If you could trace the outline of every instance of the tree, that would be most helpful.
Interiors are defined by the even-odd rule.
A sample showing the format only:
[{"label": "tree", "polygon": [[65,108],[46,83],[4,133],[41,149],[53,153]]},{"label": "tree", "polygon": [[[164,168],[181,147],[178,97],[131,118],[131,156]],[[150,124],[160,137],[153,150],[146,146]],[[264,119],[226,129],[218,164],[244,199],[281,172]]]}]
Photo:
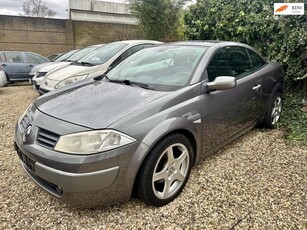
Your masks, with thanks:
[{"label": "tree", "polygon": [[[274,6],[274,0],[268,0],[256,1],[254,0],[198,0],[196,4],[191,6],[184,17],[185,25],[185,34],[188,39],[213,40],[225,40],[236,41],[246,43],[254,47],[270,60],[280,62],[284,64],[286,71],[286,83],[292,83],[296,80],[307,80],[307,47],[307,15],[277,16],[273,14]],[[300,2],[300,0],[294,0],[290,2]]]},{"label": "tree", "polygon": [[51,17],[55,16],[57,12],[48,8],[46,5],[46,3],[41,0],[26,0],[23,4],[23,10],[24,14],[28,16],[39,17]]},{"label": "tree", "polygon": [[139,21],[139,27],[141,31],[145,38],[150,39],[166,41],[170,41],[179,39],[180,35],[180,22],[181,10],[184,5],[185,1],[183,0],[129,0],[130,6],[132,13]]}]

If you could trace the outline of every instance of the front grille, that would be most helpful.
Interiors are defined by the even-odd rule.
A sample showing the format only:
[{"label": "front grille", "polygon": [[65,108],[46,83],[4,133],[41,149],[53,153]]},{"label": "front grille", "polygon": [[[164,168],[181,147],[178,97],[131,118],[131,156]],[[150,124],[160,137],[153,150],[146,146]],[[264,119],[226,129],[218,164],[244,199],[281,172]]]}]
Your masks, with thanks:
[{"label": "front grille", "polygon": [[33,172],[35,172],[35,161],[33,160],[21,151],[17,145],[15,143],[15,148],[20,159],[24,164],[24,165],[28,167],[27,168]]},{"label": "front grille", "polygon": [[20,122],[21,131],[24,132],[27,127],[29,126],[30,122],[30,120],[27,115],[25,115]]},{"label": "front grille", "polygon": [[46,90],[40,87],[39,89],[39,93],[42,95],[49,92],[49,90]]},{"label": "front grille", "polygon": [[39,128],[39,129],[36,141],[37,144],[44,147],[49,149],[53,149],[55,146],[60,136],[57,134],[50,131],[44,130],[46,129]]}]

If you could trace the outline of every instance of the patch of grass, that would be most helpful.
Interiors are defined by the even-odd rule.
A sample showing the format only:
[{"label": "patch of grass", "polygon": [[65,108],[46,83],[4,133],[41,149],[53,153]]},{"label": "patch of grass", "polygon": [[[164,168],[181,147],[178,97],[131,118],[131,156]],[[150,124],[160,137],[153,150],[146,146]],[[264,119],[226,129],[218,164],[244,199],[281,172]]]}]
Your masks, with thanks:
[{"label": "patch of grass", "polygon": [[293,90],[284,93],[283,110],[280,122],[278,127],[285,131],[285,136],[287,143],[299,142],[307,145],[307,112],[302,111],[302,104],[300,104],[303,98],[303,90]]},{"label": "patch of grass", "polygon": [[0,123],[0,128],[4,128],[5,126],[5,124],[4,123]]}]

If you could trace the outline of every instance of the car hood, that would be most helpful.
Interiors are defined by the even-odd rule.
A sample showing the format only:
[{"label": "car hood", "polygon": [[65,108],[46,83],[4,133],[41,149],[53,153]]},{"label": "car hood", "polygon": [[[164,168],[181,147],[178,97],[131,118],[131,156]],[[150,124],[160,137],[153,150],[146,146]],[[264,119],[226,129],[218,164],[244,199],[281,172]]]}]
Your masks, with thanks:
[{"label": "car hood", "polygon": [[47,79],[61,81],[67,78],[72,77],[78,75],[88,74],[97,71],[99,68],[99,66],[91,66],[93,67],[86,66],[74,65],[70,65],[66,67],[55,71],[51,73],[47,76]]},{"label": "car hood", "polygon": [[106,128],[117,121],[132,113],[136,113],[143,110],[146,107],[150,106],[150,103],[165,95],[169,94],[169,92],[161,92],[143,89],[137,86],[130,86],[107,82],[105,80],[99,81],[95,81],[91,79],[91,83],[84,84],[80,84],[76,87],[69,87],[64,89],[56,90],[37,99],[35,102],[36,107],[42,112],[53,117],[75,124],[94,129],[99,129]]},{"label": "car hood", "polygon": [[49,65],[45,66],[38,71],[41,72],[49,72],[56,69],[66,67],[64,66],[68,66],[72,63],[70,62],[51,62],[53,63],[49,63]]},{"label": "car hood", "polygon": [[29,75],[34,75],[38,72],[43,68],[48,67],[46,66],[52,65],[55,63],[53,62],[47,62],[45,63],[39,64],[33,67],[30,72]]}]

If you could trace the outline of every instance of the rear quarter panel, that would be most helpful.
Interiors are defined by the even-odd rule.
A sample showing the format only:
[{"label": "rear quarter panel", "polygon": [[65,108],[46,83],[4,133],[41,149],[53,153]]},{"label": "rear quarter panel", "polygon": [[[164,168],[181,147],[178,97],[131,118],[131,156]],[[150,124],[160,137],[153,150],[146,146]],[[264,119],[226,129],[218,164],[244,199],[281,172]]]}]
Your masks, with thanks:
[{"label": "rear quarter panel", "polygon": [[277,63],[273,62],[269,62],[264,68],[259,71],[259,72],[262,76],[262,100],[266,106],[265,109],[264,114],[264,116],[271,99],[275,94],[278,91],[282,92],[283,91],[284,79],[284,68],[282,64]]}]

